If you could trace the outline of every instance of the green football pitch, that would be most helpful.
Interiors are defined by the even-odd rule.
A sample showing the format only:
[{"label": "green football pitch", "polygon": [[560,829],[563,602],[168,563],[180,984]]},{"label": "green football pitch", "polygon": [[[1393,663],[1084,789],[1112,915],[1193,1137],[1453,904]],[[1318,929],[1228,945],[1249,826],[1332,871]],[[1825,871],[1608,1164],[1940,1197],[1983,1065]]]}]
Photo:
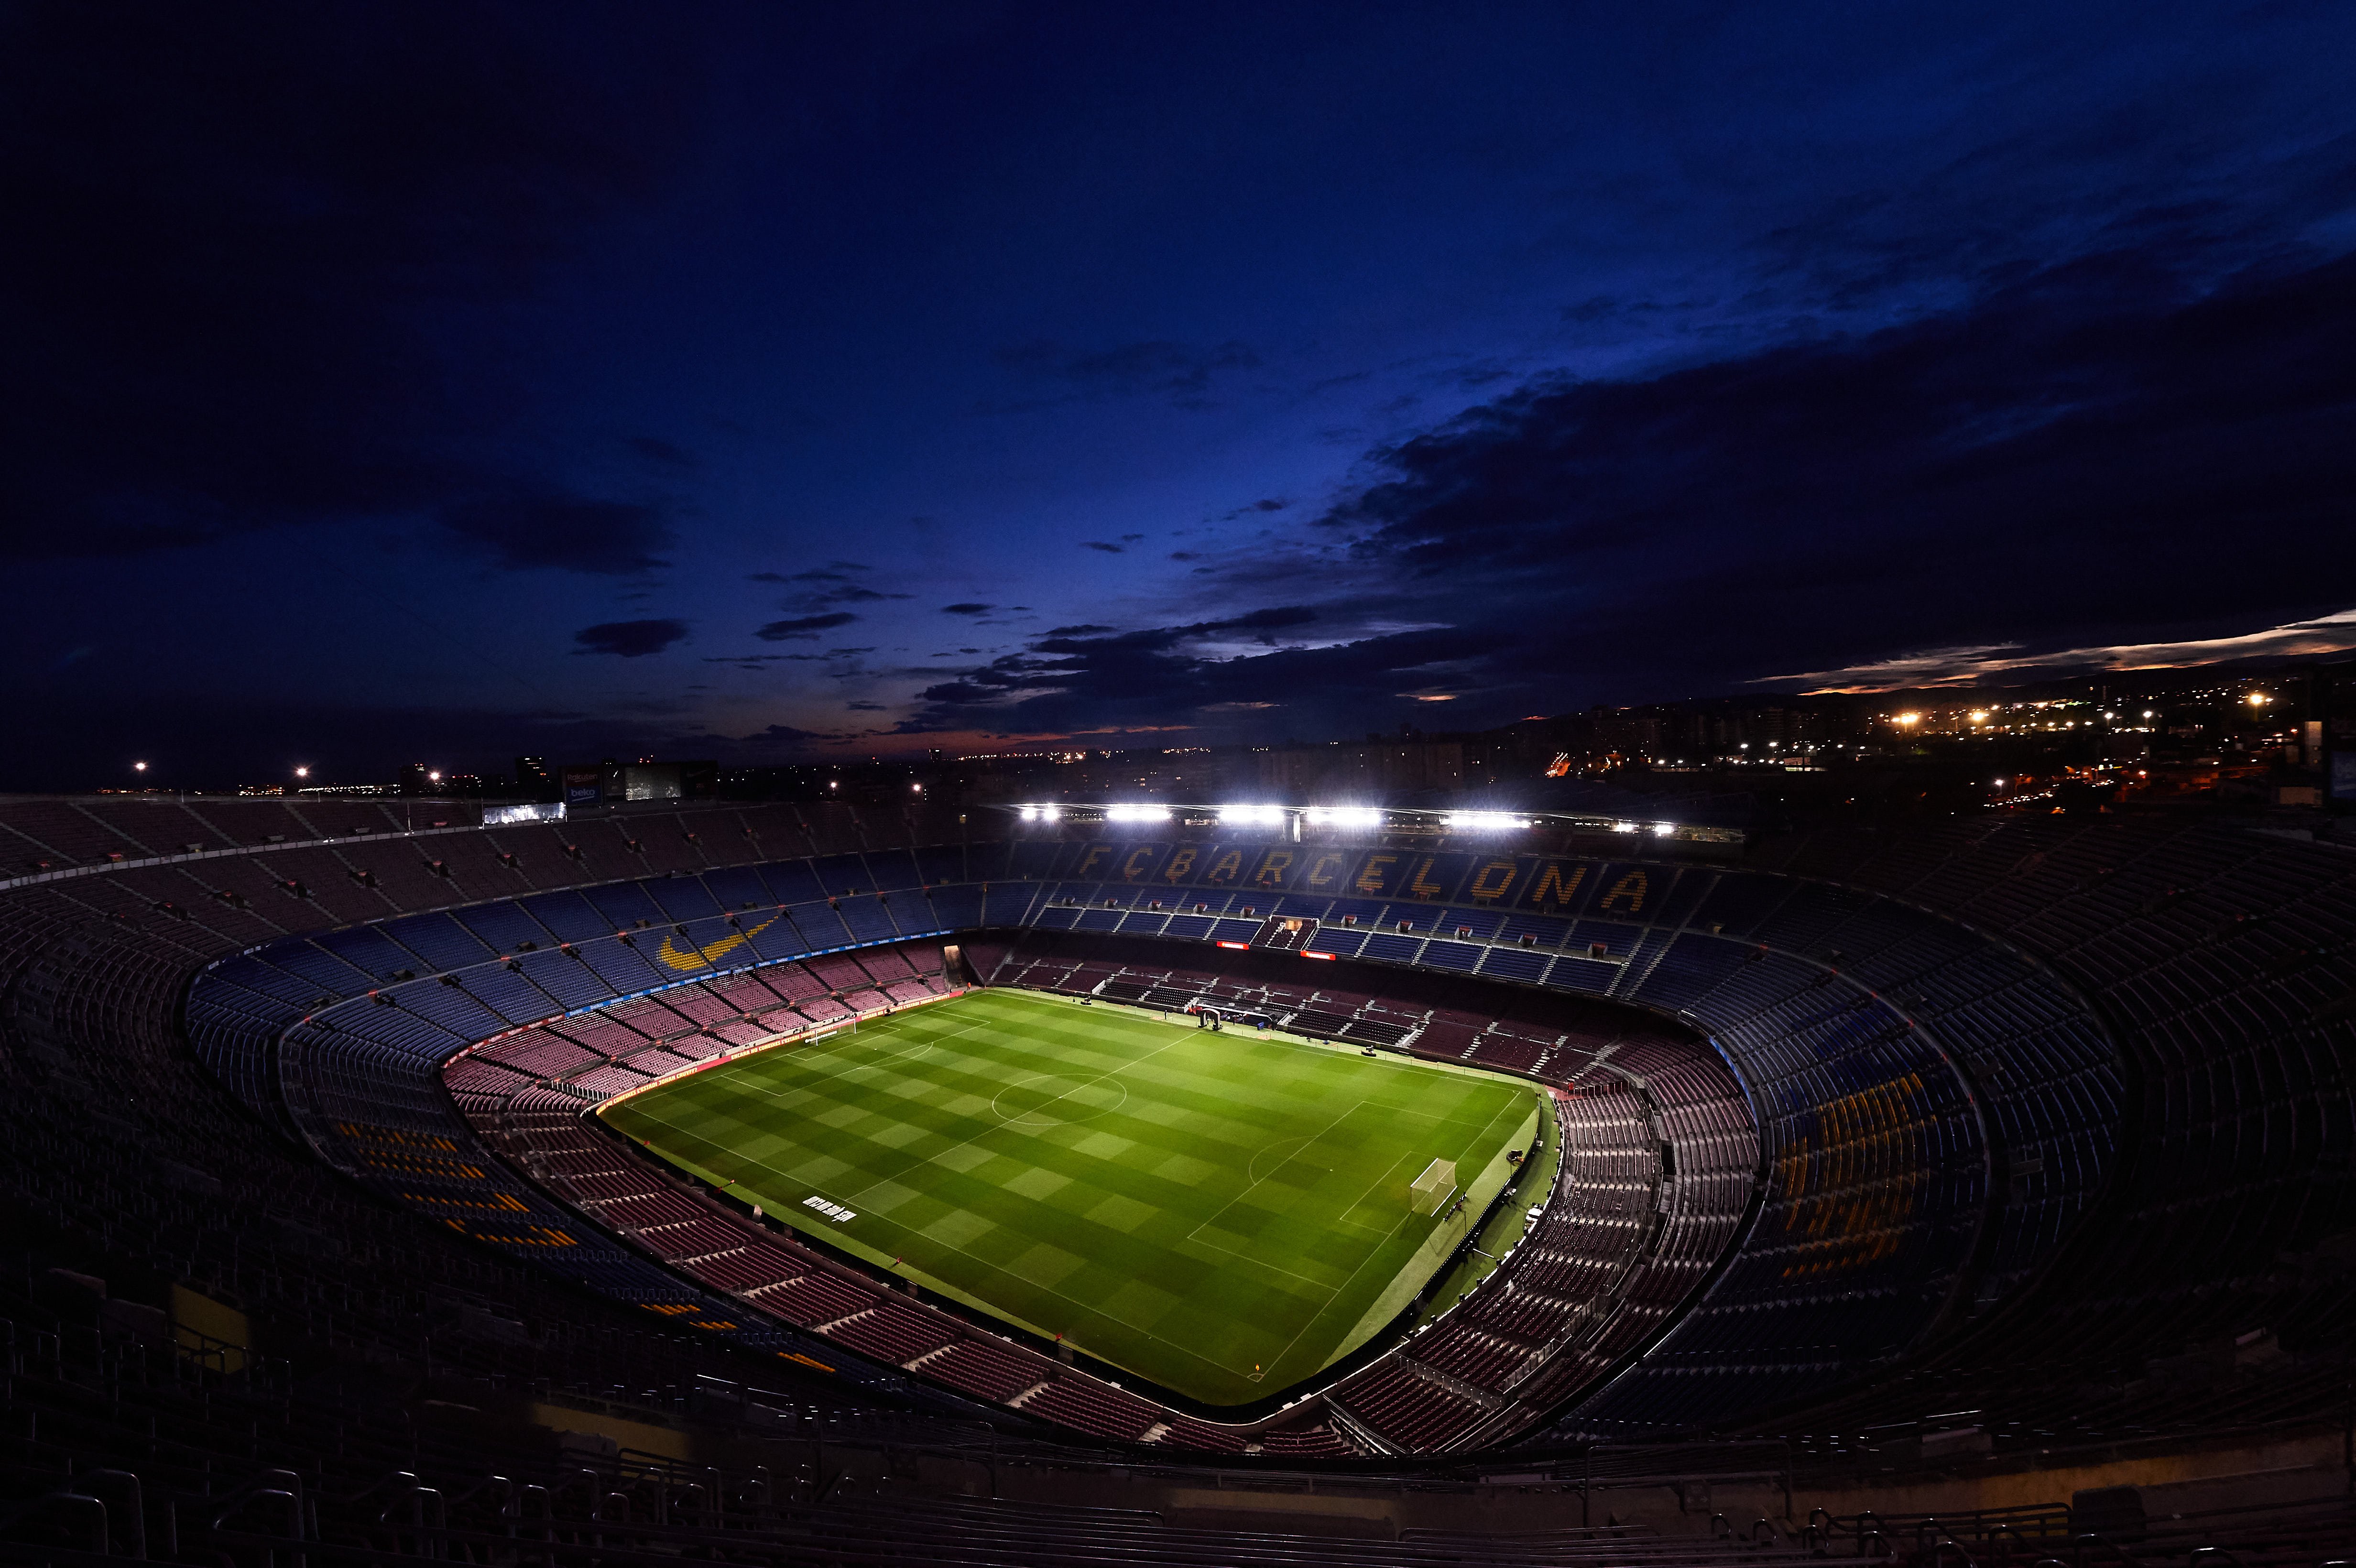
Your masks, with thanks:
[{"label": "green football pitch", "polygon": [[[630,1096],[601,1112],[609,1125],[679,1167],[760,1204],[767,1214],[914,1282],[1213,1406],[1252,1403],[1309,1377],[1373,1335],[1415,1296],[1512,1174],[1505,1151],[1529,1147],[1541,1106],[1530,1086],[1465,1070],[1281,1040],[1021,991],[991,991],[897,1012],[819,1042],[755,1053]],[[1408,1187],[1435,1157],[1452,1161],[1468,1200],[1459,1216],[1415,1214]],[[805,1204],[816,1196],[856,1216],[838,1223]]]}]

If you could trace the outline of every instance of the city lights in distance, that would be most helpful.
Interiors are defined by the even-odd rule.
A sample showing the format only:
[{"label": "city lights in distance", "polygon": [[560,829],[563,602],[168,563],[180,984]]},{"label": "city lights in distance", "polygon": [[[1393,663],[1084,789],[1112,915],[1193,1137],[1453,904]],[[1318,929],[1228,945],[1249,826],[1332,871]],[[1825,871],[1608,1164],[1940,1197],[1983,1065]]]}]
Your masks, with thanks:
[{"label": "city lights in distance", "polygon": [[1218,811],[1218,820],[1222,826],[1281,826],[1285,819],[1285,810],[1281,805],[1232,805],[1221,806]]},{"label": "city lights in distance", "polygon": [[1165,823],[1171,819],[1172,812],[1165,806],[1144,805],[1116,805],[1106,808],[1105,818],[1108,822],[1138,824],[1155,823]]},{"label": "city lights in distance", "polygon": [[1370,829],[1381,827],[1384,815],[1380,808],[1357,806],[1312,807],[1305,815],[1310,825],[1355,829]]},{"label": "city lights in distance", "polygon": [[1020,808],[1020,819],[1026,822],[1052,822],[1059,820],[1062,815],[1060,808],[1055,805],[1026,805]]},{"label": "city lights in distance", "polygon": [[1448,812],[1444,818],[1444,827],[1451,831],[1498,831],[1516,829],[1526,826],[1525,819],[1508,813],[1483,811]]}]

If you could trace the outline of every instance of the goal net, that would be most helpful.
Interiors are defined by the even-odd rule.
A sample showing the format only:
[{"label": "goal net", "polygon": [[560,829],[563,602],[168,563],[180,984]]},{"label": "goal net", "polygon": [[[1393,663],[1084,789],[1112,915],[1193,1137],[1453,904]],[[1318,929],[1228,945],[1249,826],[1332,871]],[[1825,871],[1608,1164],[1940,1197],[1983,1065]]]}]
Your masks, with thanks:
[{"label": "goal net", "polygon": [[1434,1158],[1410,1186],[1410,1195],[1414,1211],[1420,1214],[1435,1213],[1456,1189],[1455,1167],[1451,1161]]}]

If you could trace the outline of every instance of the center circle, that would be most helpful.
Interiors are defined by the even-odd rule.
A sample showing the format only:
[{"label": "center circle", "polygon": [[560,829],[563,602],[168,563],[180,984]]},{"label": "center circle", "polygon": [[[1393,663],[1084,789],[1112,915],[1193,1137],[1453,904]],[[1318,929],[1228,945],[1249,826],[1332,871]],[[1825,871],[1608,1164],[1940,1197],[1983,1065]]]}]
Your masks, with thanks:
[{"label": "center circle", "polygon": [[[1283,1166],[1299,1151],[1304,1149],[1312,1139],[1304,1136],[1270,1143],[1254,1155],[1248,1167],[1248,1180],[1255,1184]],[[1261,1168],[1264,1162],[1269,1166],[1265,1174]]]},{"label": "center circle", "polygon": [[1090,1077],[1045,1073],[1003,1088],[992,1100],[992,1110],[1009,1125],[1038,1129],[1092,1119],[1121,1107],[1128,1096],[1125,1085],[1112,1074]]}]

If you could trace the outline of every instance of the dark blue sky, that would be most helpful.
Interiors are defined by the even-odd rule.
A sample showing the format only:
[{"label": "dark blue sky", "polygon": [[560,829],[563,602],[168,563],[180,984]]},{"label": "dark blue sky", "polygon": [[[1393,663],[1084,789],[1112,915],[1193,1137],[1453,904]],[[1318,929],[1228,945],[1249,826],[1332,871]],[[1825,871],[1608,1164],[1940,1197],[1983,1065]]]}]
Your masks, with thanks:
[{"label": "dark blue sky", "polygon": [[73,4],[0,10],[7,208],[6,656],[19,710],[0,786],[104,784],[137,755],[188,784],[275,778],[295,762],[359,779],[408,759],[501,767],[510,752],[718,754],[734,762],[1047,741],[1205,742],[1475,725],[1584,705],[2356,645],[2356,12],[2343,5],[1014,7],[145,6]]}]

